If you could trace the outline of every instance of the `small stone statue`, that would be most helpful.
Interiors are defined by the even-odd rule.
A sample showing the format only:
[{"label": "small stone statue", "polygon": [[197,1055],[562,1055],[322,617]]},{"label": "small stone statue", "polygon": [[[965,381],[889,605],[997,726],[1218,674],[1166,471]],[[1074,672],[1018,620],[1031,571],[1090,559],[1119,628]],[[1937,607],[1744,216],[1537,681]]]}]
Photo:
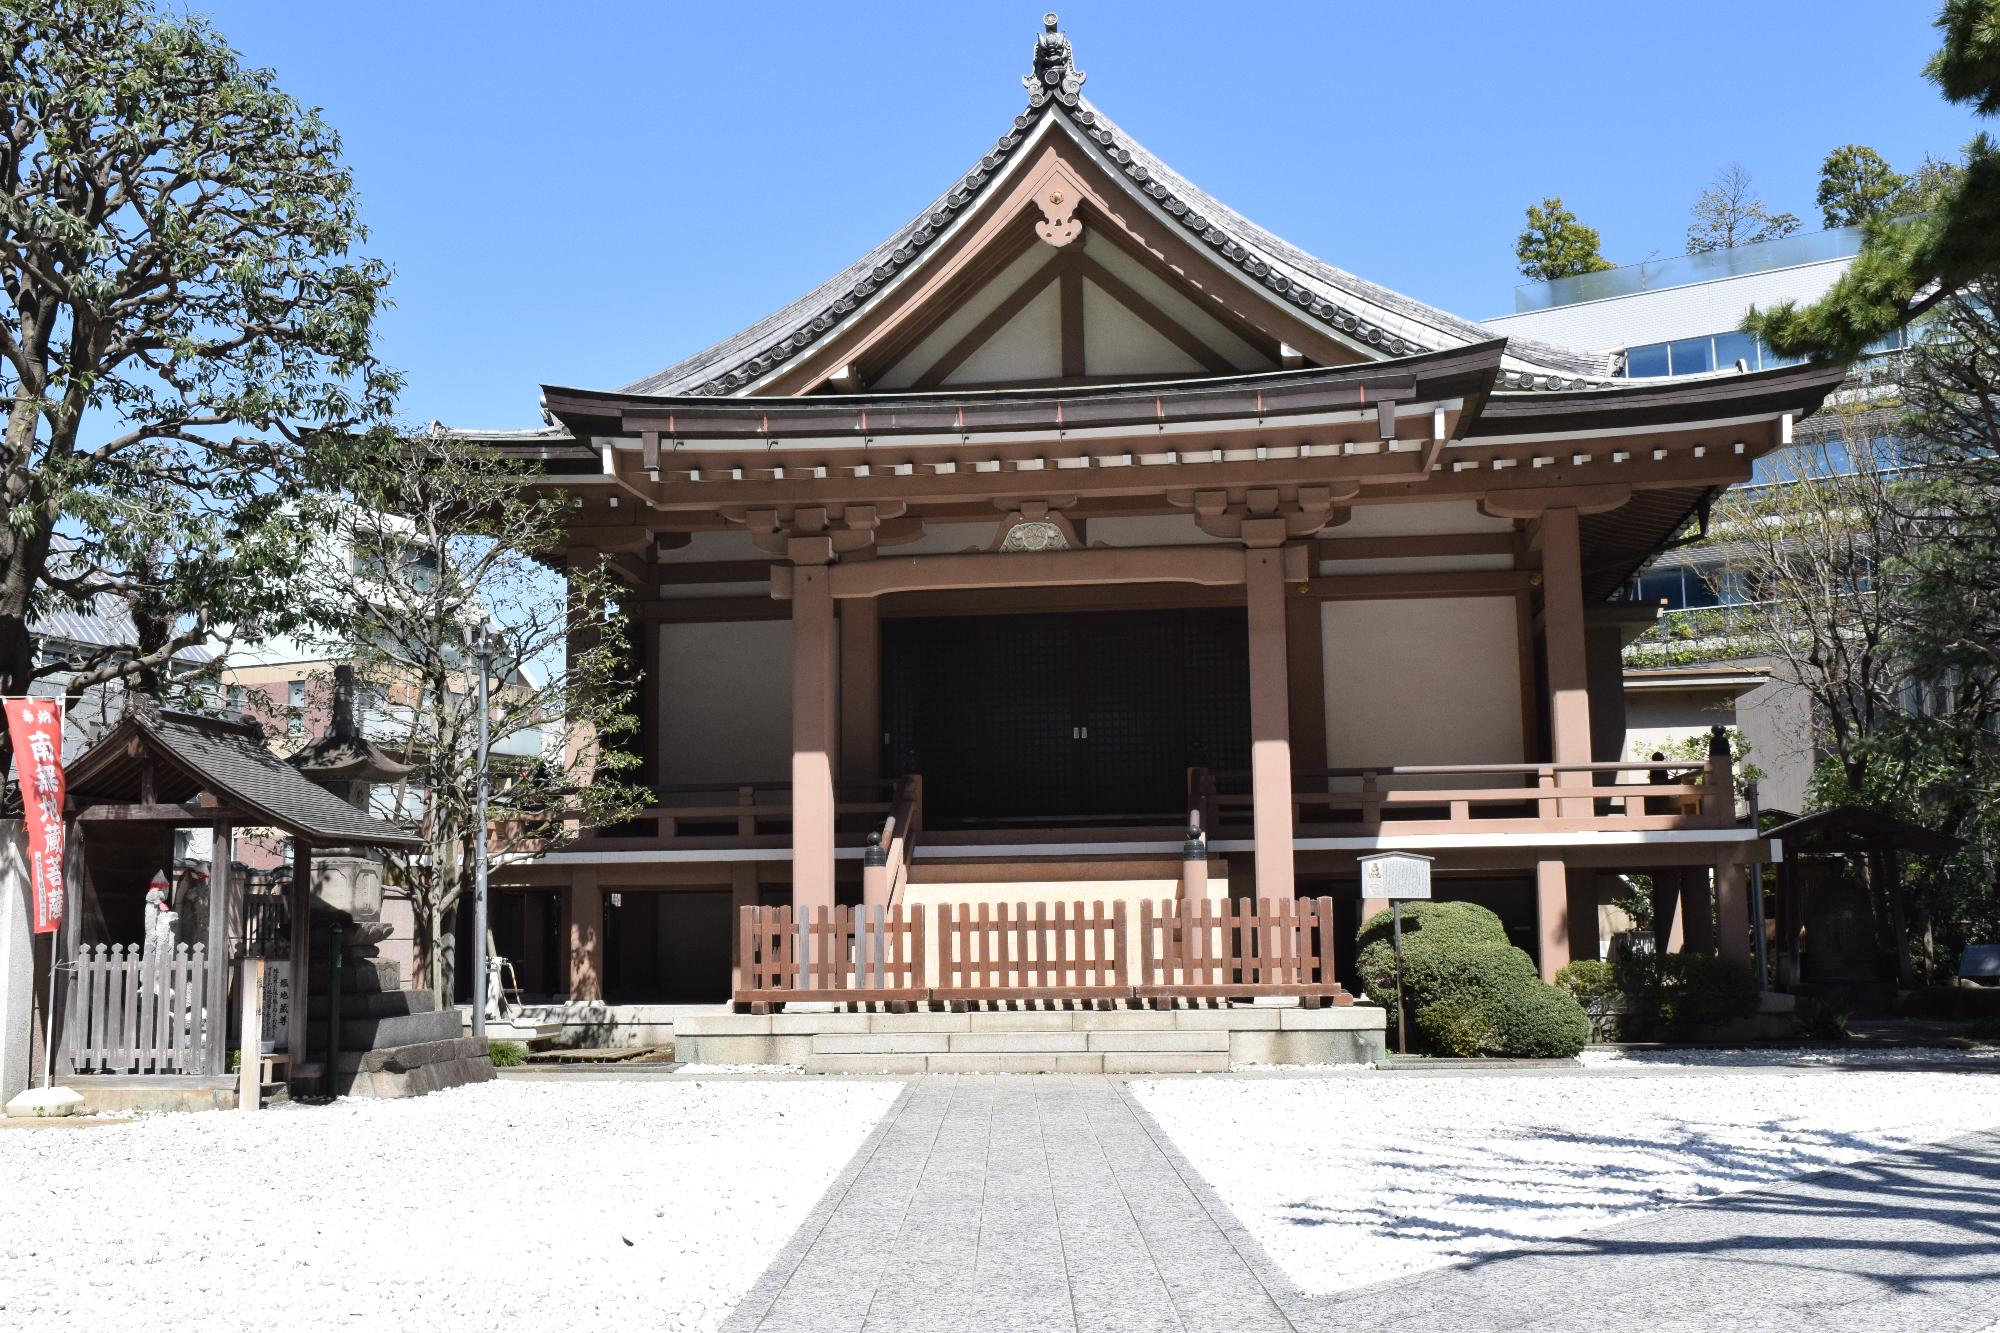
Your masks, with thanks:
[{"label": "small stone statue", "polygon": [[163,870],[156,873],[150,882],[146,896],[143,947],[146,956],[163,953],[171,953],[175,943],[178,914],[172,910],[169,895],[169,883],[167,873]]}]

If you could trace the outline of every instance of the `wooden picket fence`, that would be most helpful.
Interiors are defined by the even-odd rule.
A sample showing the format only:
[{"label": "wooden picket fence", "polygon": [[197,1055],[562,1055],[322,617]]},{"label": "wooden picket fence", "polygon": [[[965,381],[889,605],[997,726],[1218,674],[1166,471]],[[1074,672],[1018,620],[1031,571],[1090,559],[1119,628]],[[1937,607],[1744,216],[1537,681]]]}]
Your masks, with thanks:
[{"label": "wooden picket fence", "polygon": [[790,906],[742,908],[736,1004],[763,1013],[788,1001],[828,1001],[853,1006],[880,1003],[894,1009],[927,1002],[949,1006],[1136,1002],[1158,1006],[1255,997],[1295,997],[1308,1007],[1353,1002],[1334,976],[1335,917],[1331,898],[1319,899],[1143,902],[1133,931],[1124,901],[938,905],[932,935],[927,935],[924,908],[915,905],[815,908],[800,915]]},{"label": "wooden picket fence", "polygon": [[1138,999],[1160,1005],[1183,1000],[1292,996],[1311,1008],[1329,1000],[1336,1004],[1352,1004],[1352,999],[1333,977],[1334,913],[1330,897],[1290,899],[1183,900],[1141,904],[1140,970],[1135,992]]},{"label": "wooden picket fence", "polygon": [[1124,901],[1077,903],[1019,903],[941,904],[938,909],[938,984],[930,989],[930,999],[947,1003],[1120,1000],[1132,994],[1124,967],[1126,912]]},{"label": "wooden picket fence", "polygon": [[207,1073],[208,1035],[205,1007],[209,965],[204,944],[180,944],[148,958],[138,944],[82,945],[77,959],[63,1026],[65,1054],[72,1073]]},{"label": "wooden picket fence", "polygon": [[811,908],[801,915],[790,906],[742,908],[738,949],[741,979],[735,993],[736,1002],[759,1010],[771,1004],[792,1001],[904,1004],[926,998],[924,913],[920,904],[893,910],[881,905]]}]

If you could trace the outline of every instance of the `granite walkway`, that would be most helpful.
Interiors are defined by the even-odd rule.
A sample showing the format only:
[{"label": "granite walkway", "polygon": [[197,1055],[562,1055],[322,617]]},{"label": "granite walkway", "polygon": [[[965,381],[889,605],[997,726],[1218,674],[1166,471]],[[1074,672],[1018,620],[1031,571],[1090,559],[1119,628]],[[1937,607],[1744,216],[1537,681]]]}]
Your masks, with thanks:
[{"label": "granite walkway", "polygon": [[1614,1228],[1323,1298],[1303,1297],[1114,1078],[953,1076],[917,1079],[724,1327],[727,1333],[1074,1330],[1080,1333],[1258,1331],[1405,1333],[1644,1326],[1651,1330],[1861,1329],[1931,1333],[1984,1330],[2000,1318],[2000,1134],[1981,1135],[1642,1218]]}]

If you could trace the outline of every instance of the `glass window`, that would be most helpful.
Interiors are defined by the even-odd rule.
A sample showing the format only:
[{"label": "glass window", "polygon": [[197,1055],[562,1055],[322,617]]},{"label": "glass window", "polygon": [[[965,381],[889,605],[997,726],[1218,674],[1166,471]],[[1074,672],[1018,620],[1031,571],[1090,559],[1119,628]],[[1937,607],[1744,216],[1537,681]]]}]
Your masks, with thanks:
[{"label": "glass window", "polygon": [[1903,344],[1902,331],[1897,329],[1870,343],[1864,350],[1864,355],[1877,355],[1892,352],[1901,348]]},{"label": "glass window", "polygon": [[1689,570],[1685,583],[1685,607],[1690,608],[1703,608],[1718,606],[1723,600],[1724,571],[1719,568]]},{"label": "glass window", "polygon": [[1639,595],[1638,601],[1664,606],[1668,610],[1679,609],[1685,605],[1682,583],[1681,570],[1676,568],[1650,570],[1642,573],[1637,581]]},{"label": "glass window", "polygon": [[1719,334],[1713,339],[1715,363],[1719,369],[1732,369],[1740,359],[1748,369],[1755,371],[1758,367],[1758,353],[1751,335],[1739,331]]},{"label": "glass window", "polygon": [[1627,350],[1627,376],[1634,378],[1660,377],[1670,374],[1667,347],[1664,343],[1633,347]]},{"label": "glass window", "polygon": [[1757,339],[1760,368],[1766,369],[1802,364],[1803,358],[1781,356]]},{"label": "glass window", "polygon": [[1707,337],[1676,340],[1669,344],[1671,373],[1675,375],[1683,375],[1711,371],[1714,367],[1712,339]]}]

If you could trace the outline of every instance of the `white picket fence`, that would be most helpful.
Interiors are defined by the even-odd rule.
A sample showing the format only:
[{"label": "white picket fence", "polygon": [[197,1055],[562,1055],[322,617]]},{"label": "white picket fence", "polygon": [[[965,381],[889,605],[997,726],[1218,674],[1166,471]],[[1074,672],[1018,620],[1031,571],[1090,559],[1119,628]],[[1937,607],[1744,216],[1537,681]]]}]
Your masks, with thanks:
[{"label": "white picket fence", "polygon": [[204,1067],[209,1046],[205,1000],[209,966],[205,945],[180,944],[147,958],[139,944],[85,945],[79,951],[64,1024],[64,1047],[71,1073],[211,1073]]}]

